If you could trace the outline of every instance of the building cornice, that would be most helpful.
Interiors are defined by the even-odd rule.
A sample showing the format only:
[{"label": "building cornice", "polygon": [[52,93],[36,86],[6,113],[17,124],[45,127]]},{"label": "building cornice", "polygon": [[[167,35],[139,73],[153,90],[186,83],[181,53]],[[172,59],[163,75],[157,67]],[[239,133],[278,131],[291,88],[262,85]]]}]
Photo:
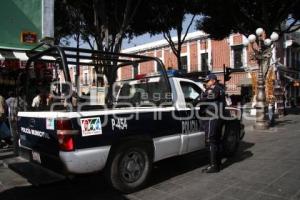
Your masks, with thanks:
[{"label": "building cornice", "polygon": [[[122,50],[121,52],[124,53],[138,53],[155,49],[164,47],[169,46],[169,43],[164,39],[162,40],[160,40],[144,44],[133,47],[127,48]],[[194,40],[196,39],[208,37],[208,36],[210,36],[202,31],[195,31],[197,32],[188,33],[186,37],[185,42]],[[172,38],[172,39],[174,42],[176,44],[178,40],[177,36],[173,37]]]}]

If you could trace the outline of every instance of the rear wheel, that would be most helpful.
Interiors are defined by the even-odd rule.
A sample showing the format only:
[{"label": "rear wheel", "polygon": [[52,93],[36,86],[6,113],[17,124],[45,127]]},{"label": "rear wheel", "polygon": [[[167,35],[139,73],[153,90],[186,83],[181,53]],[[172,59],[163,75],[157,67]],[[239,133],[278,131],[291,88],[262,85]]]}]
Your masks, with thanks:
[{"label": "rear wheel", "polygon": [[147,145],[143,145],[130,142],[121,146],[115,151],[110,160],[107,167],[106,172],[106,177],[110,184],[116,189],[122,192],[127,193],[133,192],[141,188],[146,182],[148,178],[151,171],[152,165],[152,160],[150,154],[149,148],[147,148]]}]

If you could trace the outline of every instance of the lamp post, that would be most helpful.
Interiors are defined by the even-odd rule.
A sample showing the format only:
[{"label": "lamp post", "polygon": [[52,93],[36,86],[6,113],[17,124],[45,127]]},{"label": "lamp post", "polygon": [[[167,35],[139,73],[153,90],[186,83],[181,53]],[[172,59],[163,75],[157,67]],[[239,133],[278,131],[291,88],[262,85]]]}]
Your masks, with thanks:
[{"label": "lamp post", "polygon": [[256,122],[254,126],[255,129],[264,130],[269,128],[269,123],[266,118],[266,114],[267,108],[266,102],[265,81],[270,63],[270,60],[272,56],[272,49],[274,48],[273,43],[278,40],[279,37],[277,33],[273,32],[270,37],[270,39],[265,37],[263,28],[257,28],[256,31],[256,35],[252,34],[248,36],[248,38],[244,41],[244,45],[246,46],[250,45],[254,53],[255,60],[258,62],[259,68],[257,82],[256,109]]}]

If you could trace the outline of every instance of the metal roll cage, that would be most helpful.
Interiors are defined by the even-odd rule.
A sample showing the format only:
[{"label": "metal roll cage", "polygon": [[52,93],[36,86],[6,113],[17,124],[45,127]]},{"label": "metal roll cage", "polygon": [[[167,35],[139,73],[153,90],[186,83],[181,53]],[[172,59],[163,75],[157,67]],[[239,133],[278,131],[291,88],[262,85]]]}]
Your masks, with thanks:
[{"label": "metal roll cage", "polygon": [[[168,91],[171,92],[171,88],[170,84],[168,80],[168,76],[164,65],[160,59],[154,57],[139,55],[120,53],[105,52],[97,50],[67,47],[55,46],[50,46],[46,49],[41,50],[43,51],[37,51],[45,44],[41,44],[30,51],[26,53],[29,58],[25,66],[25,72],[28,73],[30,67],[32,62],[39,61],[43,62],[54,63],[60,60],[60,68],[63,69],[64,76],[66,81],[71,82],[71,79],[68,66],[71,65],[75,65],[78,69],[82,66],[100,66],[106,68],[110,68],[114,74],[120,67],[124,66],[133,65],[133,67],[137,67],[138,65],[134,63],[140,63],[150,61],[157,61],[157,68],[166,82]],[[28,77],[27,75],[26,92],[27,93],[29,85],[28,84]],[[66,102],[70,102],[70,98],[68,98]]]}]

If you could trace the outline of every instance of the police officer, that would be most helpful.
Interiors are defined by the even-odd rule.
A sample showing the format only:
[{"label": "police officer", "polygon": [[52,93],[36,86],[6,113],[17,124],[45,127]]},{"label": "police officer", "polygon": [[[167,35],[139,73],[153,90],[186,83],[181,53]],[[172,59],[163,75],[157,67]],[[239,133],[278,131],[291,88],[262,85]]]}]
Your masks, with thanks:
[{"label": "police officer", "polygon": [[206,90],[201,97],[200,102],[206,102],[205,114],[204,116],[209,120],[204,120],[204,127],[205,131],[206,141],[209,146],[210,154],[210,163],[206,169],[202,170],[207,173],[214,173],[220,171],[221,163],[220,141],[221,133],[221,125],[220,112],[224,112],[225,106],[225,94],[224,89],[218,82],[216,75],[210,73],[206,78],[207,83],[206,86]]}]

